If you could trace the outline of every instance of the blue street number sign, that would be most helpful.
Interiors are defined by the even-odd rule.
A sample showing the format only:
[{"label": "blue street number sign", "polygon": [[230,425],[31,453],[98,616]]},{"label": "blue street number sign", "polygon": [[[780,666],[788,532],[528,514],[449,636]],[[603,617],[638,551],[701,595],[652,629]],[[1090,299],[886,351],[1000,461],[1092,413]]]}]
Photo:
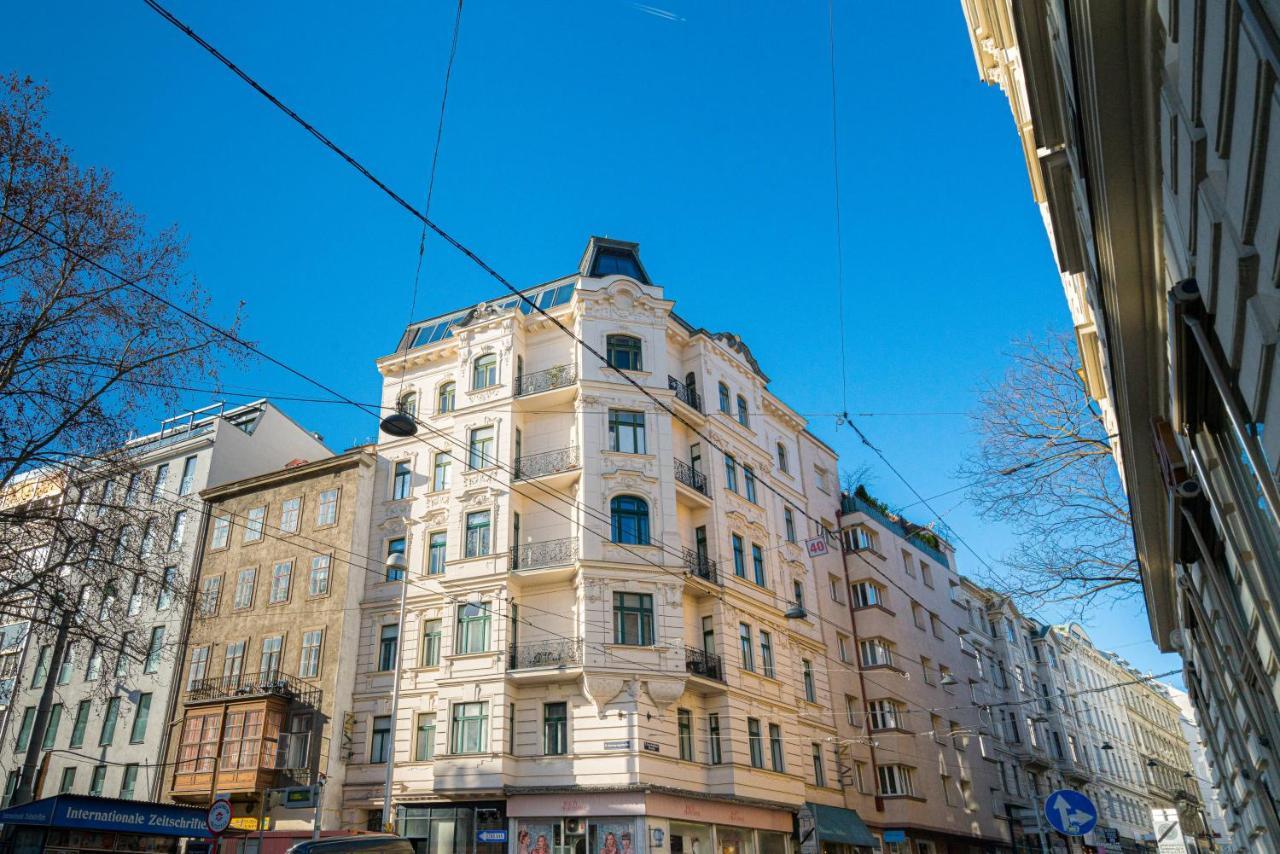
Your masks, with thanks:
[{"label": "blue street number sign", "polygon": [[1059,832],[1067,835],[1080,836],[1087,834],[1095,827],[1098,817],[1097,808],[1087,796],[1072,790],[1057,790],[1049,795],[1044,804],[1044,814],[1050,825]]}]

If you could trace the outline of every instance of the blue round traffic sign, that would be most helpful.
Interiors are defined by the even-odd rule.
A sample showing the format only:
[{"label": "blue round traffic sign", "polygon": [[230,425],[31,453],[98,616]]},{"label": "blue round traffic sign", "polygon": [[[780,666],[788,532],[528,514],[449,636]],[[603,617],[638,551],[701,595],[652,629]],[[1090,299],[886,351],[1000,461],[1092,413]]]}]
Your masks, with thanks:
[{"label": "blue round traffic sign", "polygon": [[1076,836],[1081,836],[1091,832],[1097,823],[1098,817],[1097,808],[1087,796],[1077,791],[1064,789],[1052,792],[1044,802],[1044,814],[1050,825],[1060,833]]}]

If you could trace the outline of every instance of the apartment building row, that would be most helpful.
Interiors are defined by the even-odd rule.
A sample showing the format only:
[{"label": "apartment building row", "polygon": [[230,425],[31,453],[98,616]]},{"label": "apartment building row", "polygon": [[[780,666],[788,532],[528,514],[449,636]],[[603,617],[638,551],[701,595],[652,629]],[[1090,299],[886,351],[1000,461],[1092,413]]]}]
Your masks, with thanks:
[{"label": "apartment building row", "polygon": [[[875,847],[900,854],[1006,850],[1036,836],[1037,797],[1061,786],[1089,791],[1104,809],[1104,825],[1132,847],[1146,841],[1155,802],[1150,761],[1182,770],[1185,744],[1169,734],[1159,690],[1092,646],[1080,627],[1044,627],[960,575],[949,543],[891,513],[866,492],[840,495],[836,454],[806,429],[805,420],[770,391],[767,376],[741,338],[691,325],[649,278],[634,244],[592,238],[575,273],[524,292],[409,325],[392,354],[379,359],[385,408],[404,417],[375,444],[335,455],[283,418],[273,439],[270,403],[191,419],[148,463],[185,472],[177,491],[193,512],[175,562],[190,579],[188,599],[140,609],[139,631],[168,620],[163,650],[141,668],[127,664],[104,695],[72,666],[56,694],[70,721],[48,727],[43,788],[202,805],[228,795],[237,829],[260,829],[275,847],[311,833],[387,828],[442,853],[709,852],[840,854]],[[46,678],[32,643],[14,645],[22,656],[0,758],[10,762],[30,744],[26,716]],[[269,797],[269,790],[323,783],[316,808],[297,809]],[[227,424],[259,445],[233,472],[222,459]]]},{"label": "apartment building row", "polygon": [[1280,484],[1280,430],[1266,427],[1280,405],[1277,359],[1277,243],[1280,239],[1280,136],[1275,132],[1280,103],[1280,13],[1275,4],[1250,0],[1147,0],[1120,4],[1101,0],[965,0],[963,5],[980,77],[1006,94],[1074,322],[1084,381],[1103,418],[1130,501],[1153,641],[1163,650],[1182,654],[1189,694],[1202,724],[1214,785],[1227,797],[1229,830],[1245,844],[1276,851],[1280,830],[1274,770],[1280,760],[1280,620],[1268,603],[1280,599]]}]

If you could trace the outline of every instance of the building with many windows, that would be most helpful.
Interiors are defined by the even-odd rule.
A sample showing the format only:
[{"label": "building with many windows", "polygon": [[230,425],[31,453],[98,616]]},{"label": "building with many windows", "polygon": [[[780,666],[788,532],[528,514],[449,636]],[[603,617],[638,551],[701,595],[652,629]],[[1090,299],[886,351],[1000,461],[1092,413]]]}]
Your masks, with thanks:
[{"label": "building with many windows", "polygon": [[[825,633],[811,603],[843,574],[835,552],[810,557],[802,541],[834,523],[839,508],[835,453],[805,430],[805,421],[769,390],[768,379],[743,340],[687,323],[645,271],[635,244],[592,238],[575,273],[536,288],[412,324],[380,366],[385,404],[417,419],[417,435],[381,440],[369,547],[387,558],[384,575],[366,579],[344,805],[349,824],[388,825],[437,851],[502,851],[501,831],[509,829],[512,851],[638,852],[668,848],[675,854],[729,850],[781,854],[800,813],[830,846],[872,843],[842,794]],[[387,763],[395,767],[385,813]]]},{"label": "building with many windows", "polygon": [[359,604],[368,571],[382,571],[379,560],[370,563],[368,540],[375,454],[368,446],[313,461],[296,460],[281,469],[203,490],[210,514],[194,589],[194,603],[168,753],[165,793],[176,802],[208,806],[216,792],[230,797],[235,816],[255,820],[264,814],[275,831],[311,830],[316,813],[310,809],[263,806],[267,789],[325,783],[319,815],[322,829],[340,829],[342,784],[349,757],[343,726],[350,710],[360,624]]},{"label": "building with many windows", "polygon": [[[33,732],[37,703],[47,681],[54,680],[54,701],[42,739],[43,787],[34,793],[36,798],[66,792],[146,800],[158,799],[162,791],[162,761],[168,734],[166,725],[177,695],[177,661],[189,614],[186,599],[174,593],[188,588],[204,531],[205,506],[198,493],[204,488],[275,468],[293,457],[329,455],[323,444],[266,400],[230,408],[220,404],[165,420],[159,431],[133,440],[127,449],[137,462],[127,484],[108,480],[92,487],[122,506],[164,506],[168,530],[139,532],[135,545],[148,555],[164,557],[164,576],[173,585],[128,590],[99,585],[93,577],[84,577],[79,608],[105,619],[104,609],[128,626],[118,645],[71,643],[60,667],[51,668],[52,638],[31,632],[15,678],[12,708],[0,737],[0,772],[6,776],[6,802],[12,793]],[[115,549],[130,540],[122,528]],[[102,498],[95,513],[112,502]]]},{"label": "building with many windows", "polygon": [[979,74],[1007,94],[1037,203],[1044,218],[1074,323],[1085,383],[1106,424],[1129,498],[1153,639],[1162,650],[1182,652],[1189,694],[1198,711],[1216,784],[1227,797],[1232,836],[1242,845],[1280,839],[1275,769],[1280,762],[1280,619],[1267,603],[1280,600],[1280,429],[1268,425],[1280,412],[1277,336],[1280,331],[1280,180],[1280,7],[1264,0],[1026,0],[963,0]]}]

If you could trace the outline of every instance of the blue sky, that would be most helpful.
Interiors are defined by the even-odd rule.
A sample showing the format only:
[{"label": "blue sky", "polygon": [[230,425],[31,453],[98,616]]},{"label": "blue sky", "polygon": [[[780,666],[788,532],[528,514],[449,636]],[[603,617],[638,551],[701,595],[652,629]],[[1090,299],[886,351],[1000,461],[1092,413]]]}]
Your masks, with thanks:
[{"label": "blue sky", "polygon": [[[831,414],[841,410],[827,10],[823,1],[748,4],[652,0],[668,17],[626,0],[540,3],[469,0],[464,12],[432,217],[522,287],[572,272],[591,233],[638,241],[649,272],[690,322],[743,335],[782,398],[811,417],[813,431],[840,451],[845,469],[872,464],[872,490],[896,507],[916,500]],[[407,320],[419,225],[141,3],[69,3],[19,4],[0,35],[3,68],[31,75],[51,86],[50,125],[82,162],[111,169],[118,189],[158,228],[176,222],[189,241],[190,263],[225,321],[243,301],[246,334],[269,352],[362,400],[377,400],[375,358],[390,351]],[[872,4],[837,0],[836,12],[849,404],[863,430],[926,497],[955,487],[954,470],[973,440],[965,418],[951,414],[971,410],[980,384],[999,375],[1010,340],[1070,323],[1006,100],[978,80],[959,2]],[[423,200],[454,11],[453,0],[364,4],[170,1],[169,8],[410,199]],[[416,316],[426,316],[498,294],[497,284],[438,240],[429,240]],[[1116,649],[1139,666],[1169,671],[1177,659],[1155,653],[1137,602],[1100,613],[1088,626],[1098,645]],[[287,410],[338,450],[374,436],[371,419],[345,406],[290,403]],[[977,519],[958,492],[931,503],[960,535],[992,564],[1011,544],[1007,531]],[[271,366],[251,363],[223,371],[226,388],[313,396],[315,390]],[[979,561],[962,551],[960,570],[980,577]],[[930,515],[917,505],[907,513],[923,523]]]}]

